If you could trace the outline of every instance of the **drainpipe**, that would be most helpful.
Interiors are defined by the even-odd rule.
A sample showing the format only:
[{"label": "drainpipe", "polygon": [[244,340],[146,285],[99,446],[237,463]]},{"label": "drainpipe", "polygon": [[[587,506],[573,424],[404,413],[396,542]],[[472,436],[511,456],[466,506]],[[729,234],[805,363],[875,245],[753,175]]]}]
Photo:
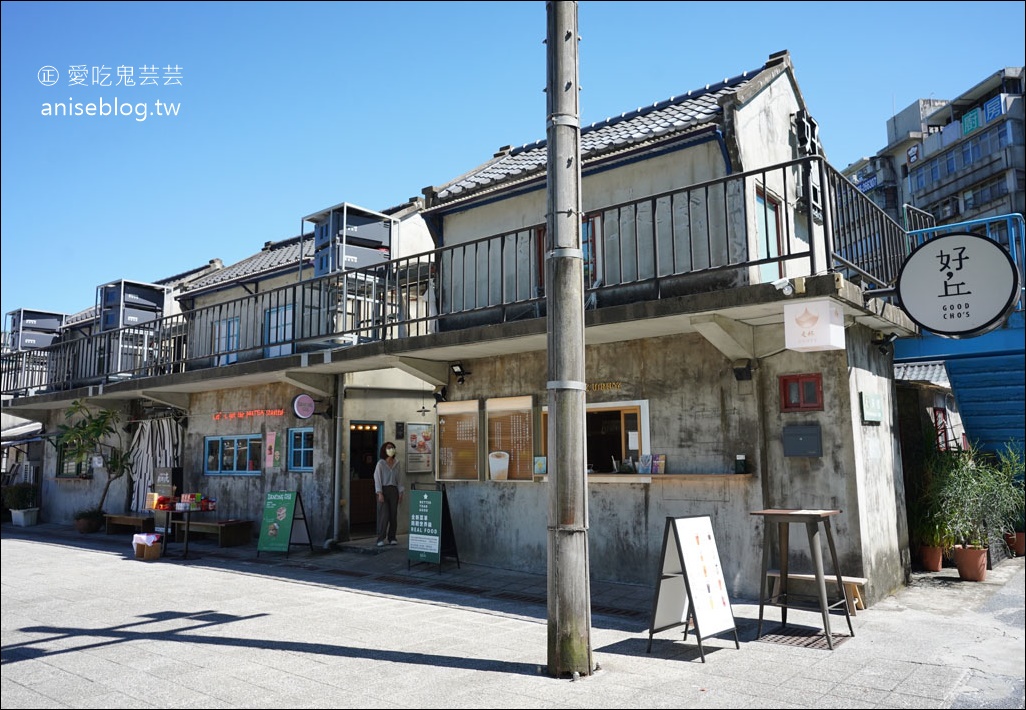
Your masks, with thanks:
[{"label": "drainpipe", "polygon": [[725,138],[722,131],[718,127],[714,132],[716,139],[720,146],[725,163],[726,173],[728,175],[732,174],[732,168],[729,156],[729,153],[725,143]]}]

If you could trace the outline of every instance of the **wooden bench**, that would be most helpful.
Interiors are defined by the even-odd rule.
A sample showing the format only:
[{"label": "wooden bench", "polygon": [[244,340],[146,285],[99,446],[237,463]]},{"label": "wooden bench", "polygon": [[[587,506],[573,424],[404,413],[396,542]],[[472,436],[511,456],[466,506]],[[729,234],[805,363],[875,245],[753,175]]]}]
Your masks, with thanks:
[{"label": "wooden bench", "polygon": [[[253,521],[233,519],[229,520],[207,521],[191,520],[188,526],[190,538],[196,535],[212,536],[216,539],[219,547],[244,545],[251,541]],[[176,520],[172,522],[175,531],[175,542],[185,542],[186,520]]]},{"label": "wooden bench", "polygon": [[[867,582],[867,578],[848,576],[841,576],[849,613],[852,617],[856,615],[856,609],[865,610],[863,598],[860,590]],[[771,597],[777,597],[780,592],[780,571],[772,569],[767,571],[767,576],[774,579]],[[788,580],[811,581],[815,582],[816,578],[815,574],[809,573],[788,573]],[[825,579],[828,591],[832,584],[836,584],[836,577],[825,573]]]},{"label": "wooden bench", "polygon": [[155,530],[154,516],[150,515],[114,514],[104,514],[105,519],[106,533],[111,534],[123,532],[153,533]]}]

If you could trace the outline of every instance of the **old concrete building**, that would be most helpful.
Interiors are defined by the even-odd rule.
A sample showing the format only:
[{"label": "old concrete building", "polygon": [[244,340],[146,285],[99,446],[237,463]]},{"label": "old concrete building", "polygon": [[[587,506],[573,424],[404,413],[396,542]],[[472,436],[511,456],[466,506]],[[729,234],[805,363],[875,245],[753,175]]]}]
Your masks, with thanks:
[{"label": "old concrete building", "polygon": [[[764,533],[752,510],[781,507],[841,510],[833,522],[842,573],[867,577],[869,603],[903,583],[909,565],[892,362],[878,344],[884,335],[912,335],[916,328],[906,316],[865,287],[892,281],[907,248],[902,229],[828,164],[786,51],[759,68],[581,129],[590,567],[595,578],[650,584],[656,574],[665,518],[710,515],[731,594],[756,597]],[[323,224],[333,246],[332,208],[309,216],[316,235],[297,238],[297,259],[253,286],[242,275],[219,295],[213,277],[180,295],[181,314],[157,324],[160,360],[123,372],[106,371],[102,384],[59,381],[45,367],[31,391],[14,386],[32,361],[74,357],[60,342],[32,353],[7,353],[1,373],[14,410],[53,429],[71,399],[141,411],[143,401],[169,408],[183,429],[178,457],[186,485],[217,497],[225,515],[258,519],[266,491],[300,490],[315,541],[345,540],[367,513],[359,507],[362,455],[370,442],[396,440],[409,482],[444,482],[460,558],[482,564],[545,572],[548,498],[547,438],[546,143],[501,148],[489,161],[450,182],[427,188],[423,198],[379,214],[418,244],[391,250],[386,261],[354,266],[315,247]],[[43,463],[44,520],[67,520],[85,482],[62,477],[52,454]],[[312,397],[313,410],[293,406],[302,393]],[[796,546],[792,569],[810,562]],[[317,252],[335,266],[315,264]]]}]

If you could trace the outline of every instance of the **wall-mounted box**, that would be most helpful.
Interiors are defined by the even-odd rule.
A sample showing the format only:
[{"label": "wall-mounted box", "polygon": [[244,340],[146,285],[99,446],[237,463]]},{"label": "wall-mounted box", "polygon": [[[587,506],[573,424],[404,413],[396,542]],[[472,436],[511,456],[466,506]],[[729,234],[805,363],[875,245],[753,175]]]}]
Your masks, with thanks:
[{"label": "wall-mounted box", "polygon": [[783,427],[782,441],[783,445],[783,452],[785,457],[822,457],[822,438],[820,425],[816,424],[809,425],[787,425]]},{"label": "wall-mounted box", "polygon": [[108,331],[124,327],[141,326],[156,320],[161,317],[161,312],[152,310],[133,308],[109,308],[103,310],[101,322],[101,330]]}]

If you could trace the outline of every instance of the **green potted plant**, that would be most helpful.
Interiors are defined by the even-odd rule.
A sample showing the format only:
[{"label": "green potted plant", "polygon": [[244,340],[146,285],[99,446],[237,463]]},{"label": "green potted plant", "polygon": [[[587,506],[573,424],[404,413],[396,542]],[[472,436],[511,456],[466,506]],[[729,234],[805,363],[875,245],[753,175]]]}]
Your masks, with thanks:
[{"label": "green potted plant", "polygon": [[133,452],[130,439],[120,426],[121,414],[116,410],[106,409],[92,410],[83,400],[74,400],[65,413],[65,418],[69,423],[60,425],[56,439],[58,447],[63,447],[65,456],[79,463],[86,464],[93,468],[103,467],[107,476],[98,504],[77,511],[73,516],[76,528],[81,532],[94,532],[100,529],[104,521],[104,505],[109,489],[113,482],[132,472],[133,466]]},{"label": "green potted plant", "polygon": [[3,487],[3,503],[11,511],[12,523],[18,526],[28,526],[37,524],[38,508],[35,504],[36,493],[34,485],[28,482],[19,482]]},{"label": "green potted plant", "polygon": [[[938,500],[942,517],[957,543],[953,549],[953,556],[961,579],[983,581],[986,576],[988,550],[991,540],[1000,540],[1005,532],[1010,530],[1023,505],[1023,487],[1021,474],[1017,479],[1014,449],[1009,448],[995,459],[985,456],[972,447],[962,451],[948,452],[949,463],[938,470],[937,484]],[[1021,459],[1017,467],[1021,473]]]},{"label": "green potted plant", "polygon": [[951,464],[953,460],[949,453],[935,450],[925,452],[922,458],[922,468],[907,489],[910,530],[913,549],[918,549],[921,565],[925,571],[935,572],[942,570],[944,556],[950,556],[955,540],[940,502],[939,482],[943,479],[943,469]]}]

